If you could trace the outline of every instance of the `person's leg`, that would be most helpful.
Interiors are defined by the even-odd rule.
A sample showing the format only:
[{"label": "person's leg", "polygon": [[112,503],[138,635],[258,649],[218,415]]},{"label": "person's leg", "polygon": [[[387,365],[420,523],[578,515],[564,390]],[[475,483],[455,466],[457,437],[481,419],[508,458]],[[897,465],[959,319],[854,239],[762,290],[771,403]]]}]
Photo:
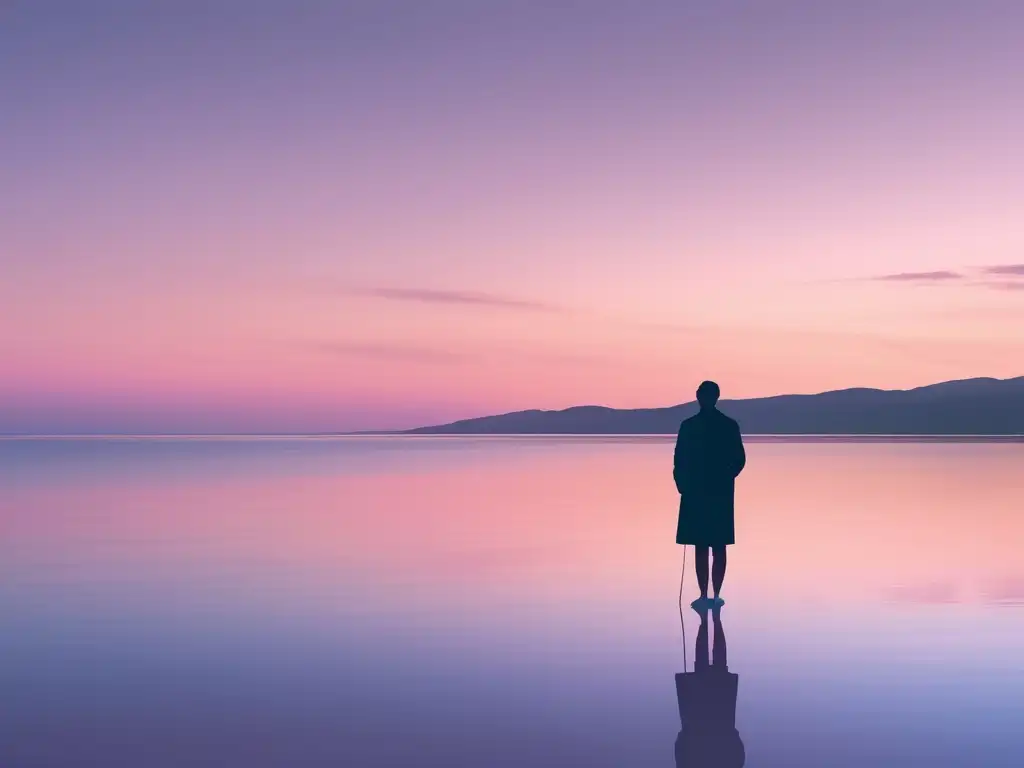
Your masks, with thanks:
[{"label": "person's leg", "polygon": [[725,636],[719,609],[713,611],[714,636],[713,643],[713,663],[715,667],[727,668],[727,649]]},{"label": "person's leg", "polygon": [[701,545],[694,545],[695,563],[695,571],[700,593],[702,599],[706,599],[708,595],[709,569],[709,547]]},{"label": "person's leg", "polygon": [[[725,545],[714,548],[714,557],[712,579],[715,599],[719,597],[725,577],[727,561],[727,549]],[[705,558],[707,558],[707,550],[705,550]],[[708,563],[705,559],[705,569]],[[706,579],[705,581],[705,594],[706,592]]]},{"label": "person's leg", "polygon": [[708,669],[710,660],[708,635],[707,620],[707,611],[706,607],[700,613],[700,622],[695,645],[695,653],[694,670]]}]

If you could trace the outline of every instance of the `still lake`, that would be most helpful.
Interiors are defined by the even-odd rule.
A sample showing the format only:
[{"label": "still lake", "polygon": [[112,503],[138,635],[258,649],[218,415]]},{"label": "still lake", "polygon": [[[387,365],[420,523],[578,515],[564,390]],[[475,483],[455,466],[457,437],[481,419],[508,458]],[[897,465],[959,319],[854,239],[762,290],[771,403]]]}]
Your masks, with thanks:
[{"label": "still lake", "polygon": [[[0,439],[0,766],[6,768],[395,767],[418,766],[671,768],[680,721],[675,675],[693,670],[698,616],[677,606],[683,550],[674,544],[677,498],[671,478],[671,437],[362,437],[241,439]],[[995,767],[1024,766],[1024,442],[803,441],[747,439],[748,463],[737,490],[737,545],[731,549],[721,620],[730,671],[738,676],[735,723],[750,767]],[[696,596],[690,551],[683,586],[685,604]]]}]

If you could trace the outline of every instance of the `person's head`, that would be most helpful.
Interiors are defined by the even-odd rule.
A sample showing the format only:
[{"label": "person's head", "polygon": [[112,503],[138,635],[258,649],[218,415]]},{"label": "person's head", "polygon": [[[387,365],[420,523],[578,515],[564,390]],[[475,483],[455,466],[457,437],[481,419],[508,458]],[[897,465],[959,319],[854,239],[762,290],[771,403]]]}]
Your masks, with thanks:
[{"label": "person's head", "polygon": [[714,408],[720,396],[720,388],[714,381],[703,381],[697,389],[696,395],[697,401],[702,409]]}]

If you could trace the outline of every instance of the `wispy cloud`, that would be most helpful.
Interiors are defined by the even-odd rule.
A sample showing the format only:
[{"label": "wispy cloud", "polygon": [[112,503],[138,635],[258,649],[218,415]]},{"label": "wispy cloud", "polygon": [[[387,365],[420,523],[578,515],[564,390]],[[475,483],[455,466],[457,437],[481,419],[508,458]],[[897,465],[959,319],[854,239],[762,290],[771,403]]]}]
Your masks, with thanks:
[{"label": "wispy cloud", "polygon": [[1007,265],[995,265],[984,268],[984,272],[989,275],[1004,276],[1017,276],[1024,277],[1024,264],[1009,264]]},{"label": "wispy cloud", "polygon": [[1024,281],[1015,278],[1024,278],[1024,264],[1004,264],[971,269],[963,272],[948,269],[918,272],[905,272],[874,276],[865,280],[869,281],[910,284],[929,284],[958,283],[972,287],[1006,291],[1015,291],[1024,290]]},{"label": "wispy cloud", "polygon": [[524,348],[490,348],[484,353],[469,353],[421,346],[412,344],[392,343],[337,342],[327,341],[303,345],[321,353],[345,357],[398,361],[437,363],[455,363],[493,361],[512,359],[562,365],[596,365],[609,363],[609,359],[598,355],[582,353],[535,350]]},{"label": "wispy cloud", "polygon": [[369,342],[319,342],[311,345],[313,349],[325,354],[347,357],[386,361],[415,362],[433,364],[460,364],[473,360],[472,355],[441,349],[410,345]]},{"label": "wispy cloud", "polygon": [[416,288],[372,287],[350,289],[349,294],[392,301],[454,306],[504,309],[526,311],[555,312],[562,311],[561,307],[544,302],[503,295],[472,291]]},{"label": "wispy cloud", "polygon": [[914,283],[930,283],[937,282],[956,281],[964,279],[964,275],[958,272],[947,270],[937,270],[939,271],[915,272],[905,272],[876,276],[869,279],[874,281],[887,282]]},{"label": "wispy cloud", "polygon": [[555,366],[586,367],[614,364],[614,359],[594,354],[563,351],[531,349],[527,347],[489,347],[485,350],[459,351],[402,342],[370,342],[341,340],[333,341],[298,342],[298,347],[323,355],[372,361],[435,364],[441,365],[460,364],[492,363],[512,360],[520,362],[532,362]]}]

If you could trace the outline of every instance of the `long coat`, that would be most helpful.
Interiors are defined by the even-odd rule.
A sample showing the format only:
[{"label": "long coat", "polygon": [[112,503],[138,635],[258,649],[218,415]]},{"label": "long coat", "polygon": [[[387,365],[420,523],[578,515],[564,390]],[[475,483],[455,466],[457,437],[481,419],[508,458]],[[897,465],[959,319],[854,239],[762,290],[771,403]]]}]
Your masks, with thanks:
[{"label": "long coat", "polygon": [[680,495],[680,502],[676,541],[680,544],[689,544],[714,547],[735,544],[734,504],[735,479],[743,469],[746,458],[738,423],[714,408],[708,408],[683,421],[680,426],[674,454],[674,480]]}]

